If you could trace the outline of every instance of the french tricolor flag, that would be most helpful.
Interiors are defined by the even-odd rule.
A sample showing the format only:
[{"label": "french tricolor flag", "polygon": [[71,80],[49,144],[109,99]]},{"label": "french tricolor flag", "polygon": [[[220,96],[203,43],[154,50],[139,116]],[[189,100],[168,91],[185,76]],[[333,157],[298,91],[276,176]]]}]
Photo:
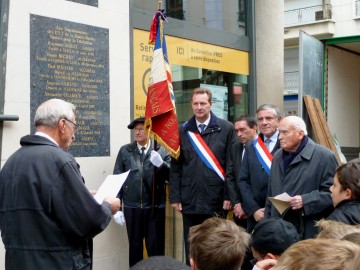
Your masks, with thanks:
[{"label": "french tricolor flag", "polygon": [[168,151],[171,156],[178,158],[180,151],[180,141],[178,131],[178,125],[175,106],[175,99],[173,91],[172,80],[168,57],[165,37],[163,29],[163,20],[165,20],[165,16],[163,14],[163,10],[158,10],[154,16],[150,31],[150,39],[149,43],[153,44],[155,42],[154,50],[148,89],[145,114],[145,127],[151,136]]}]

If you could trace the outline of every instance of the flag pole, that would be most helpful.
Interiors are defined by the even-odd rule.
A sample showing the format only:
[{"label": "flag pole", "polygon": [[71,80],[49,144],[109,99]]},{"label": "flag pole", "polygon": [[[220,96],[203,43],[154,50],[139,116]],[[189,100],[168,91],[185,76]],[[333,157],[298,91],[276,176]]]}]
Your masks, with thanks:
[{"label": "flag pole", "polygon": [[[156,168],[154,165],[153,170],[152,193],[151,213],[152,218],[154,216],[155,206],[155,191],[156,173]],[[154,151],[157,151],[157,141],[154,137]],[[161,8],[162,2],[161,0],[158,0],[158,9],[160,12]]]},{"label": "flag pole", "polygon": [[[152,197],[151,210],[151,214],[152,218],[154,216],[155,204],[155,190],[156,174],[155,176],[156,171],[156,167],[154,165],[153,167],[153,171],[152,188]],[[157,151],[157,142],[154,138],[154,151]]]},{"label": "flag pole", "polygon": [[[149,81],[148,91],[145,110],[145,128],[154,140],[154,150],[158,150],[161,145],[173,158],[178,159],[180,152],[180,142],[178,130],[178,124],[175,107],[175,98],[173,90],[171,73],[163,27],[163,21],[167,19],[162,8],[162,1],[158,0],[158,8],[152,20],[149,36],[149,44],[154,45],[154,56],[151,65],[151,71]],[[157,183],[153,177],[153,187],[151,188],[155,197],[151,198],[151,203],[154,209],[157,202],[156,190]],[[156,174],[159,168],[154,168],[154,177]],[[156,180],[159,180],[157,176]],[[155,208],[153,212],[157,210]]]}]

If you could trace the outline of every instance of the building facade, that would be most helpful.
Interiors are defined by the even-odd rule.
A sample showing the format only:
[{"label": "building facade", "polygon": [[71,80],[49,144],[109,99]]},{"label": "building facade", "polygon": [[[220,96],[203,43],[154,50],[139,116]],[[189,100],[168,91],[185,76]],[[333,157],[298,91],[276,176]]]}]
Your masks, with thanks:
[{"label": "building facade", "polygon": [[301,83],[301,65],[302,59],[300,53],[302,44],[299,40],[299,33],[302,31],[320,41],[323,53],[322,64],[323,68],[322,73],[321,100],[330,130],[334,138],[338,141],[343,153],[348,160],[359,157],[360,147],[360,76],[360,0],[347,0],[341,1],[333,0],[308,0],[304,1],[286,0],[284,4],[284,103],[284,110],[286,114],[297,113],[298,103],[298,95]]},{"label": "building facade", "polygon": [[[146,97],[147,82],[153,49],[148,43],[148,31],[152,17],[158,7],[158,1],[75,0],[5,0],[1,2],[0,46],[1,56],[0,90],[0,157],[2,166],[13,152],[19,148],[19,141],[22,136],[33,131],[32,119],[36,106],[44,100],[55,97],[64,99],[77,105],[77,122],[84,127],[79,133],[71,150],[80,166],[88,189],[97,189],[108,174],[112,172],[117,153],[120,146],[130,142],[132,137],[126,126],[136,116],[143,115]],[[189,103],[189,94],[193,88],[202,85],[214,90],[214,110],[218,116],[231,121],[242,114],[254,113],[258,105],[267,102],[283,107],[283,38],[283,2],[275,0],[267,1],[234,0],[168,1],[163,0],[161,4],[168,16],[164,29],[166,35],[175,93],[179,122],[185,121],[191,114]],[[94,269],[128,269],[128,246],[126,229],[112,221],[108,228],[94,239]],[[167,207],[166,254],[184,260],[182,237],[178,232],[178,223],[172,209]],[[1,244],[0,253],[0,269],[4,269],[5,250]]]}]

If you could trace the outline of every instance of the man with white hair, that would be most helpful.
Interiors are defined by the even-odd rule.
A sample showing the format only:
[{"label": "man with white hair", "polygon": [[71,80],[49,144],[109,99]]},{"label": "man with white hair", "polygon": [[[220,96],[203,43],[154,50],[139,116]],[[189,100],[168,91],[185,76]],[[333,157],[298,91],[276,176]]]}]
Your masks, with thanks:
[{"label": "man with white hair", "polygon": [[92,269],[92,238],[104,230],[111,220],[111,216],[119,210],[120,202],[118,198],[105,198],[102,204],[98,203],[86,187],[77,163],[72,155],[67,151],[74,139],[77,128],[74,105],[59,99],[50,99],[41,104],[36,111],[34,122],[36,129],[36,134],[22,137],[20,141],[21,147],[7,160],[0,173],[0,227],[2,239],[6,250],[5,259],[5,269],[20,269],[24,270],[43,269],[79,269],[88,270]]},{"label": "man with white hair", "polygon": [[[294,116],[288,116],[281,121],[279,127],[279,138],[281,149],[274,156],[271,167],[268,197],[272,197],[287,192],[290,196],[289,202],[290,206],[287,212],[292,217],[290,221],[297,223],[299,232],[301,238],[305,239],[314,237],[316,232],[314,225],[315,221],[327,216],[332,209],[332,205],[331,194],[329,189],[332,184],[337,166],[337,161],[333,152],[323,146],[317,144],[308,137],[305,123],[300,117]],[[265,210],[265,218],[282,216],[280,214],[271,202],[267,199]]]}]

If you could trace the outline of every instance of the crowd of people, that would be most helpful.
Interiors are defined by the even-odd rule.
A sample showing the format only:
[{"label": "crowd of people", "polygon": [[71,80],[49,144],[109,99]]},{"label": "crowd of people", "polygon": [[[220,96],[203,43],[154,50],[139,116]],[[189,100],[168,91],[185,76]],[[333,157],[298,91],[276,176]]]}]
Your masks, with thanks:
[{"label": "crowd of people", "polygon": [[[178,159],[173,158],[150,138],[144,129],[144,117],[134,119],[127,127],[133,131],[134,142],[122,146],[118,152],[113,173],[118,174],[131,170],[116,199],[107,198],[99,205],[86,187],[77,163],[68,151],[76,133],[75,105],[58,99],[51,99],[40,105],[35,114],[36,133],[20,139],[21,148],[8,159],[0,172],[0,229],[6,252],[5,259],[6,269],[92,269],[92,238],[105,229],[113,215],[120,211],[124,213],[129,245],[129,268],[134,269],[187,269],[200,270],[243,269],[247,270],[360,269],[360,158],[339,165],[333,152],[313,141],[308,135],[306,123],[298,116],[283,117],[278,107],[267,103],[259,106],[255,116],[245,115],[236,119],[233,124],[216,116],[212,111],[212,94],[210,89],[195,88],[191,96],[192,117],[179,127],[181,151]],[[165,225],[166,181],[169,181],[171,206],[182,215],[184,244],[186,261],[182,263],[165,255]],[[286,194],[287,207],[283,212],[268,198]],[[149,259],[143,259],[144,245]]]}]

